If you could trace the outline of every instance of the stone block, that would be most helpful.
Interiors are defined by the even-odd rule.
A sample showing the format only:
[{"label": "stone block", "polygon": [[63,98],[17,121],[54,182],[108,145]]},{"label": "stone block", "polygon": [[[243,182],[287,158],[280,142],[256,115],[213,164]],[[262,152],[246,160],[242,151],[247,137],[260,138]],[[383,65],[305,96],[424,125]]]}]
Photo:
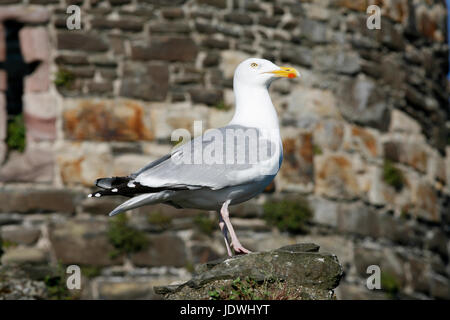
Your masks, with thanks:
[{"label": "stone block", "polygon": [[72,32],[57,32],[57,48],[60,50],[78,50],[90,52],[102,52],[108,50],[108,46],[104,40],[99,35],[94,33],[78,32],[70,31]]},{"label": "stone block", "polygon": [[25,62],[28,63],[35,61],[49,62],[50,54],[50,45],[48,33],[46,28],[42,27],[22,27],[19,32],[19,36],[21,51],[23,57]]},{"label": "stone block", "polygon": [[125,64],[123,80],[120,89],[120,95],[126,97],[140,99],[150,101],[162,101],[166,99],[168,89],[169,73],[167,65],[153,64],[145,66],[134,64]]},{"label": "stone block", "polygon": [[75,140],[118,141],[152,140],[154,135],[152,131],[149,110],[141,103],[131,100],[86,99],[78,100],[66,100],[66,104],[63,113],[63,124],[65,136],[69,139]]},{"label": "stone block", "polygon": [[334,151],[338,150],[341,146],[344,136],[344,131],[345,127],[343,122],[332,119],[329,119],[318,122],[314,128],[313,135],[313,145],[317,148],[316,152],[321,152],[325,149],[328,149]]},{"label": "stone block", "polygon": [[23,23],[37,24],[41,23],[45,23],[49,21],[50,17],[50,12],[46,7],[42,6],[37,6],[31,5],[29,6],[10,6],[2,7],[0,14],[0,21],[11,20],[16,20]]},{"label": "stone block", "polygon": [[356,178],[356,174],[353,168],[352,160],[347,154],[326,154],[322,155],[314,156],[314,162],[315,190],[316,194],[337,199],[354,199],[360,196],[360,192],[358,182]]},{"label": "stone block", "polygon": [[108,266],[116,264],[122,264],[123,258],[119,257],[114,260],[110,258],[110,254],[113,250],[113,246],[109,242],[106,234],[108,225],[106,221],[92,220],[73,220],[65,222],[59,223],[54,223],[49,226],[49,237],[57,260],[64,264],[74,264],[96,266]]},{"label": "stone block", "polygon": [[54,160],[52,151],[42,147],[28,147],[24,153],[14,151],[10,152],[7,161],[0,169],[0,182],[43,182],[48,183],[53,180]]},{"label": "stone block", "polygon": [[421,134],[421,127],[419,123],[407,114],[397,109],[393,109],[391,113],[391,120],[389,128],[389,131],[394,132],[400,132],[408,134]]},{"label": "stone block", "polygon": [[280,170],[281,177],[289,184],[300,184],[307,185],[314,182],[313,152],[313,142],[311,133],[299,133],[298,135],[292,136],[286,136],[283,140],[283,164]]},{"label": "stone block", "polygon": [[4,265],[12,265],[33,264],[42,264],[48,262],[48,256],[46,252],[42,250],[37,248],[18,247],[8,250],[1,258],[1,263]]},{"label": "stone block", "polygon": [[43,212],[43,213],[50,212],[54,212],[71,214],[75,212],[75,208],[77,200],[77,194],[71,191],[56,189],[45,189],[41,190],[37,189],[32,190],[30,189],[25,190],[19,189],[15,190],[11,189],[4,189],[0,194],[0,212],[32,213]]},{"label": "stone block", "polygon": [[154,267],[157,266],[166,266],[183,267],[187,264],[186,249],[184,241],[176,235],[169,233],[164,233],[157,235],[149,235],[149,246],[145,250],[131,255],[131,260],[135,265],[140,266]]},{"label": "stone block", "polygon": [[67,185],[72,185],[81,184],[92,187],[97,178],[112,176],[113,170],[113,160],[109,146],[103,143],[65,143],[62,145],[58,146],[56,159],[58,166],[60,176],[63,183]]},{"label": "stone block", "polygon": [[337,91],[338,103],[338,107],[343,116],[347,119],[351,121],[362,125],[371,126],[382,130],[386,130],[389,124],[389,116],[388,107],[385,99],[385,95],[372,79],[360,74],[358,77],[346,79],[339,82]]},{"label": "stone block", "polygon": [[152,39],[149,46],[145,47],[138,45],[132,45],[131,50],[131,56],[133,60],[153,60],[176,61],[185,62],[194,61],[197,55],[198,50],[194,41],[187,37],[178,37],[162,36],[160,37],[152,37]]},{"label": "stone block", "polygon": [[39,237],[40,237],[41,233],[40,229],[36,228],[30,228],[19,226],[13,226],[9,227],[3,227],[0,231],[1,239],[12,242],[12,243],[17,244],[30,245],[35,244]]}]

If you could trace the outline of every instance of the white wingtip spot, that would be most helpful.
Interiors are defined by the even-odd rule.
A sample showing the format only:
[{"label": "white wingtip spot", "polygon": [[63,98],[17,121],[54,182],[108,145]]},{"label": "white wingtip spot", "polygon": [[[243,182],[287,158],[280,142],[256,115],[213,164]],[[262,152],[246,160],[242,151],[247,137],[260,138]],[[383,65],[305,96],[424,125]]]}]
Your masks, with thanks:
[{"label": "white wingtip spot", "polygon": [[137,186],[132,182],[130,182],[126,185],[131,188],[135,188]]},{"label": "white wingtip spot", "polygon": [[93,195],[92,194],[88,194],[88,198],[91,198]]},{"label": "white wingtip spot", "polygon": [[118,192],[118,190],[119,189],[115,188],[110,191],[114,192]]},{"label": "white wingtip spot", "polygon": [[102,195],[100,193],[96,193],[95,196],[96,197],[100,197]]}]

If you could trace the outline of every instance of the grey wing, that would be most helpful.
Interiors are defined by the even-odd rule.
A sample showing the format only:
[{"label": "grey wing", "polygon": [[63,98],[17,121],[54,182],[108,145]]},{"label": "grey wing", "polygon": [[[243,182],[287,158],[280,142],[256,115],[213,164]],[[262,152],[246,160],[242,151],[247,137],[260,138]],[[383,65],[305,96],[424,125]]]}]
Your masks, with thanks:
[{"label": "grey wing", "polygon": [[[184,188],[193,189],[204,188],[219,189],[230,186],[248,183],[262,179],[257,163],[253,163],[250,154],[251,144],[246,139],[240,139],[226,140],[225,130],[230,128],[233,129],[239,128],[241,126],[229,126],[208,131],[201,137],[198,137],[176,149],[171,153],[162,158],[155,161],[143,168],[133,175],[135,181],[144,186],[155,188]],[[226,158],[227,150],[232,145],[233,147],[231,161]],[[240,158],[241,153],[248,155],[244,159]],[[211,157],[205,157],[205,155],[211,155]],[[259,135],[256,132],[257,140]],[[196,152],[196,150],[201,150],[201,152]]]}]

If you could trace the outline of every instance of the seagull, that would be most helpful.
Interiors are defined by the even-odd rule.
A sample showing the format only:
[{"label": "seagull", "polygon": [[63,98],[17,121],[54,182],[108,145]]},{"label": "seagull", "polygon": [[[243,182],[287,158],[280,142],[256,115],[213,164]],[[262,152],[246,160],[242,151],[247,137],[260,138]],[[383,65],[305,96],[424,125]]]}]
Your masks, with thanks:
[{"label": "seagull", "polygon": [[178,208],[191,208],[205,210],[213,210],[219,212],[219,226],[222,233],[228,255],[232,257],[231,247],[236,254],[251,253],[240,242],[230,221],[229,206],[244,202],[258,195],[272,182],[279,170],[283,159],[283,150],[277,114],[268,92],[270,84],[275,80],[281,78],[295,78],[299,76],[298,70],[288,67],[280,67],[265,59],[251,58],[240,63],[235,70],[233,81],[235,97],[235,112],[231,121],[224,127],[206,130],[204,134],[185,143],[178,144],[172,151],[159,159],[152,162],[136,172],[124,177],[112,177],[96,179],[95,185],[101,189],[87,196],[97,198],[113,195],[123,195],[131,198],[111,211],[108,216],[113,216],[121,212],[143,206],[161,203]]}]

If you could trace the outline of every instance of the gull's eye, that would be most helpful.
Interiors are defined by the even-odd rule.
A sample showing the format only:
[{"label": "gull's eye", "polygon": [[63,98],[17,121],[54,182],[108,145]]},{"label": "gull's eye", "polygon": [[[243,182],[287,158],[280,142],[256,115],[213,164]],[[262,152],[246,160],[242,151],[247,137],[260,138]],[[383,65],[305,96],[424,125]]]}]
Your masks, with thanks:
[{"label": "gull's eye", "polygon": [[251,65],[249,65],[253,68],[255,68],[259,65],[256,63],[251,63]]}]

